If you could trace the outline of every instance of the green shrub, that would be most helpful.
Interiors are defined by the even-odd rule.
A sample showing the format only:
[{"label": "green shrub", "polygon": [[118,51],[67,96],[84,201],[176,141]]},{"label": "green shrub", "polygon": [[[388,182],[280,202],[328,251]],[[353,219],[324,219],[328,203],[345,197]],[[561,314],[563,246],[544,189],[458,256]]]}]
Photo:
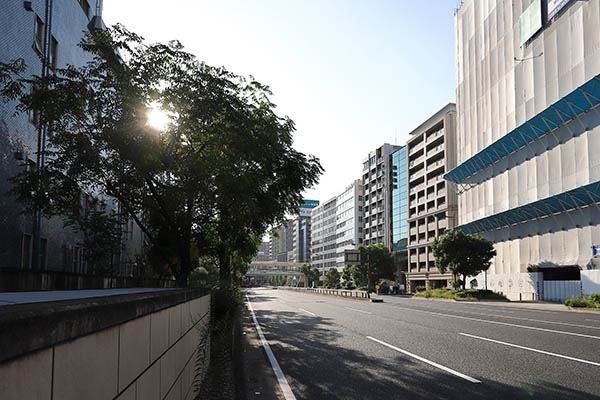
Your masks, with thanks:
[{"label": "green shrub", "polygon": [[600,308],[600,303],[598,303],[589,299],[569,299],[565,301],[565,305],[571,307],[575,307],[594,308]]},{"label": "green shrub", "polygon": [[488,299],[506,299],[504,295],[487,290],[478,290],[474,289],[460,290],[441,288],[439,289],[434,289],[418,292],[414,295],[418,297],[431,298],[437,298],[452,299],[465,300]]},{"label": "green shrub", "polygon": [[600,304],[600,293],[595,293],[590,295],[590,300],[596,303]]}]

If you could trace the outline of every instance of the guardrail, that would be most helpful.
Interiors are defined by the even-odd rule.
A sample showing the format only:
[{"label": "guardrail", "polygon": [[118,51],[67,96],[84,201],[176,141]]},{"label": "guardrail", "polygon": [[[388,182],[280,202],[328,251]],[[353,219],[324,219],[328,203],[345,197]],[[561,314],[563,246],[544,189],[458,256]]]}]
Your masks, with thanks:
[{"label": "guardrail", "polygon": [[298,291],[307,293],[311,293],[336,296],[345,297],[364,299],[370,299],[370,295],[367,291],[357,290],[330,289],[316,288],[305,288],[283,287],[278,287],[278,289],[282,289]]}]

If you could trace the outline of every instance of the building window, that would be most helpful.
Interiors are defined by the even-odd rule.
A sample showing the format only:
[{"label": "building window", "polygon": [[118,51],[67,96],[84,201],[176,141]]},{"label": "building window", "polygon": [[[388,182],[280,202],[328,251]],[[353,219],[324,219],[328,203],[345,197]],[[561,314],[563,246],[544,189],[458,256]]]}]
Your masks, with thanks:
[{"label": "building window", "polygon": [[81,7],[87,18],[89,19],[90,6],[87,0],[78,0]]},{"label": "building window", "polygon": [[21,259],[22,261],[22,267],[23,269],[27,269],[31,268],[31,254],[32,236],[28,234],[23,234],[22,255]]},{"label": "building window", "polygon": [[49,61],[50,67],[54,70],[56,70],[57,66],[58,48],[58,42],[54,36],[51,37],[50,48],[50,53],[49,57],[50,57]]},{"label": "building window", "polygon": [[28,112],[29,118],[29,122],[33,124],[36,128],[39,128],[40,126],[40,111],[36,109],[32,109],[34,110],[29,110],[29,114]]},{"label": "building window", "polygon": [[40,269],[46,269],[47,261],[47,239],[45,238],[41,238],[40,241]]},{"label": "building window", "polygon": [[33,48],[41,55],[43,54],[45,34],[44,22],[42,20],[38,15],[35,15],[34,39]]}]

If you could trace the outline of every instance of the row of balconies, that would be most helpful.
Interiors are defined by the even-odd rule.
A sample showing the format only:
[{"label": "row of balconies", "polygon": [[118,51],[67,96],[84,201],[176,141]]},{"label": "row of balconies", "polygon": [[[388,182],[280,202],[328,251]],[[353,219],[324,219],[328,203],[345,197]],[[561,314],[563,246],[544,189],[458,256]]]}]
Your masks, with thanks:
[{"label": "row of balconies", "polygon": [[425,203],[426,201],[435,200],[436,198],[445,197],[447,193],[446,189],[444,188],[442,189],[438,189],[437,192],[435,191],[432,192],[427,194],[427,196],[423,195],[422,196],[418,196],[415,198],[409,201],[409,207],[415,207],[418,205]]},{"label": "row of balconies", "polygon": [[[416,227],[411,227],[409,231],[411,236],[414,235],[418,235],[419,233],[423,233],[427,231],[429,232],[448,228],[448,222],[446,218],[444,218],[427,224],[423,223],[423,224],[419,223]],[[425,231],[425,225],[427,229]]]},{"label": "row of balconies", "polygon": [[427,205],[423,204],[418,205],[416,209],[414,206],[409,206],[409,218],[412,218],[428,214],[435,211],[440,208],[446,208],[446,201],[445,197],[441,197],[434,201],[430,201]]}]

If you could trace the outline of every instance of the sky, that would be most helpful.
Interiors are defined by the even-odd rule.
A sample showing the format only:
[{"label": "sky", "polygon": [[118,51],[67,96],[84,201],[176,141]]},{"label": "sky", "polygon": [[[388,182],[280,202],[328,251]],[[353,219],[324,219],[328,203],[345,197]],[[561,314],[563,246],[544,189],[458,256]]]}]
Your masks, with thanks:
[{"label": "sky", "polygon": [[362,162],[369,152],[385,143],[404,145],[410,132],[449,102],[455,102],[454,35],[454,10],[457,0],[209,0],[104,0],[103,19],[107,25],[121,23],[150,42],[165,42],[176,39],[200,60],[214,66],[222,66],[239,75],[250,76],[270,87],[279,116],[288,115],[295,123],[294,147],[301,152],[317,156],[325,170],[319,184],[305,193],[304,198],[325,201],[341,193],[345,187],[361,177]]}]

